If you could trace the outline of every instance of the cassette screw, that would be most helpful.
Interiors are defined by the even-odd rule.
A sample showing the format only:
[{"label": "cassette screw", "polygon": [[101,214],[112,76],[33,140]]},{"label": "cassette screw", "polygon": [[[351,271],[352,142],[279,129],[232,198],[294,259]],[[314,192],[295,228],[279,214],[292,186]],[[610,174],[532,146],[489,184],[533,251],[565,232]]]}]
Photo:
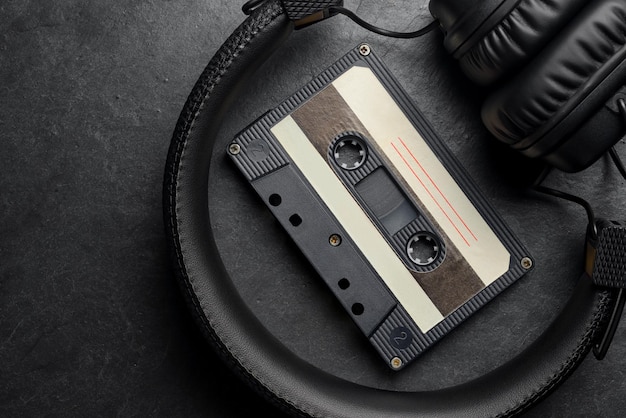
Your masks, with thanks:
[{"label": "cassette screw", "polygon": [[525,270],[529,270],[533,265],[533,263],[532,259],[528,257],[524,257],[521,261],[521,265]]},{"label": "cassette screw", "polygon": [[241,147],[240,145],[236,143],[232,143],[229,147],[229,151],[231,155],[238,155],[241,151]]},{"label": "cassette screw", "polygon": [[341,238],[338,234],[334,234],[330,236],[329,241],[330,245],[334,247],[338,247],[341,243]]},{"label": "cassette screw", "polygon": [[394,357],[391,361],[391,366],[392,368],[397,370],[398,369],[402,366],[403,362],[402,361],[399,357]]},{"label": "cassette screw", "polygon": [[366,44],[362,44],[359,48],[359,53],[363,56],[368,56],[371,52],[371,48]]}]

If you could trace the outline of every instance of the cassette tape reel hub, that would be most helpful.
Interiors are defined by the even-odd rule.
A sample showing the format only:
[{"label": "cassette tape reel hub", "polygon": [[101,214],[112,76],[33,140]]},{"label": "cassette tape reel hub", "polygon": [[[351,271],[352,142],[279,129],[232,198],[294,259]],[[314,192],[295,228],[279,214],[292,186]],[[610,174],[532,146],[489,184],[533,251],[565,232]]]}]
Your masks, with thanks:
[{"label": "cassette tape reel hub", "polygon": [[406,248],[409,258],[416,264],[420,266],[427,266],[431,265],[439,258],[441,246],[436,238],[426,232],[421,232],[411,237]]},{"label": "cassette tape reel hub", "polygon": [[363,165],[367,159],[367,147],[364,143],[362,137],[356,133],[349,132],[341,135],[335,142],[333,149],[333,155],[335,163],[345,170],[353,170],[357,169]]}]

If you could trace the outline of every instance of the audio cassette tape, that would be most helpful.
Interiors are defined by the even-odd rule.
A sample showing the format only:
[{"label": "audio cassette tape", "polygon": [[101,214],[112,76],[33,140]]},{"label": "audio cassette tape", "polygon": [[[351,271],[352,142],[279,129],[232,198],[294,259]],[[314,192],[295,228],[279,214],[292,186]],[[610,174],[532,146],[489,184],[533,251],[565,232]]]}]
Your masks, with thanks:
[{"label": "audio cassette tape", "polygon": [[359,45],[274,109],[266,113],[237,135],[228,147],[227,154],[302,252],[372,345],[392,370],[400,370],[531,269],[532,260],[521,243],[488,203],[462,166],[436,134],[397,81],[368,45]]}]

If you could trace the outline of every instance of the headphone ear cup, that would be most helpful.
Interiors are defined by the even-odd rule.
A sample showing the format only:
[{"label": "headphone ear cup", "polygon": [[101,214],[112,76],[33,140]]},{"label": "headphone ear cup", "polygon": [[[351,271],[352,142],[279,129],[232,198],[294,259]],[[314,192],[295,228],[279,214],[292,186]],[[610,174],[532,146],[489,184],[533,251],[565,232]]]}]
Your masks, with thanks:
[{"label": "headphone ear cup", "polygon": [[439,22],[445,34],[444,45],[448,51],[459,63],[466,76],[479,85],[489,85],[523,65],[547,44],[589,0],[495,0],[475,1],[453,0],[432,0],[429,5],[431,13]]},{"label": "headphone ear cup", "polygon": [[479,85],[490,85],[510,74],[524,65],[551,41],[554,37],[589,0],[522,0],[500,21],[493,26],[482,29],[484,34],[471,45],[466,46],[463,51],[457,58],[462,69],[466,76]]},{"label": "headphone ear cup", "polygon": [[[549,156],[554,161],[561,161],[557,167],[569,171],[577,171],[591,164],[620,139],[613,129],[607,129],[609,135],[604,135],[602,129],[595,133],[594,137],[584,139],[578,136],[576,149],[584,153],[576,163],[559,157],[557,148],[564,146],[564,141],[601,112],[604,105],[626,82],[626,3],[621,0],[597,0],[591,2],[576,17],[526,68],[507,84],[492,94],[484,104],[482,114],[484,124],[494,136],[531,158]],[[615,118],[621,132],[623,124],[616,113]],[[606,115],[602,115],[601,119],[606,123]]]}]

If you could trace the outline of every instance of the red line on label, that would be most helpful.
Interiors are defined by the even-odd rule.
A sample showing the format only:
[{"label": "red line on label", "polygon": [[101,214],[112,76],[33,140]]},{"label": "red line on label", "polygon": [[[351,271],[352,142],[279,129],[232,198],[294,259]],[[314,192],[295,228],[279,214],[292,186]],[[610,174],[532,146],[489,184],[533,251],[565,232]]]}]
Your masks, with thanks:
[{"label": "red line on label", "polygon": [[422,186],[434,202],[439,208],[463,240],[468,246],[472,246],[470,244],[463,234],[449,216],[445,209],[444,209],[426,186],[402,153],[400,151],[392,141],[391,145],[405,164]]},{"label": "red line on label", "polygon": [[399,139],[403,146],[411,156],[413,160],[427,177],[430,182],[445,201],[448,206],[454,213],[459,220],[476,242],[478,239],[461,216],[460,215],[444,194],[439,187],[428,173],[423,167],[413,153],[406,144],[400,136]]}]

